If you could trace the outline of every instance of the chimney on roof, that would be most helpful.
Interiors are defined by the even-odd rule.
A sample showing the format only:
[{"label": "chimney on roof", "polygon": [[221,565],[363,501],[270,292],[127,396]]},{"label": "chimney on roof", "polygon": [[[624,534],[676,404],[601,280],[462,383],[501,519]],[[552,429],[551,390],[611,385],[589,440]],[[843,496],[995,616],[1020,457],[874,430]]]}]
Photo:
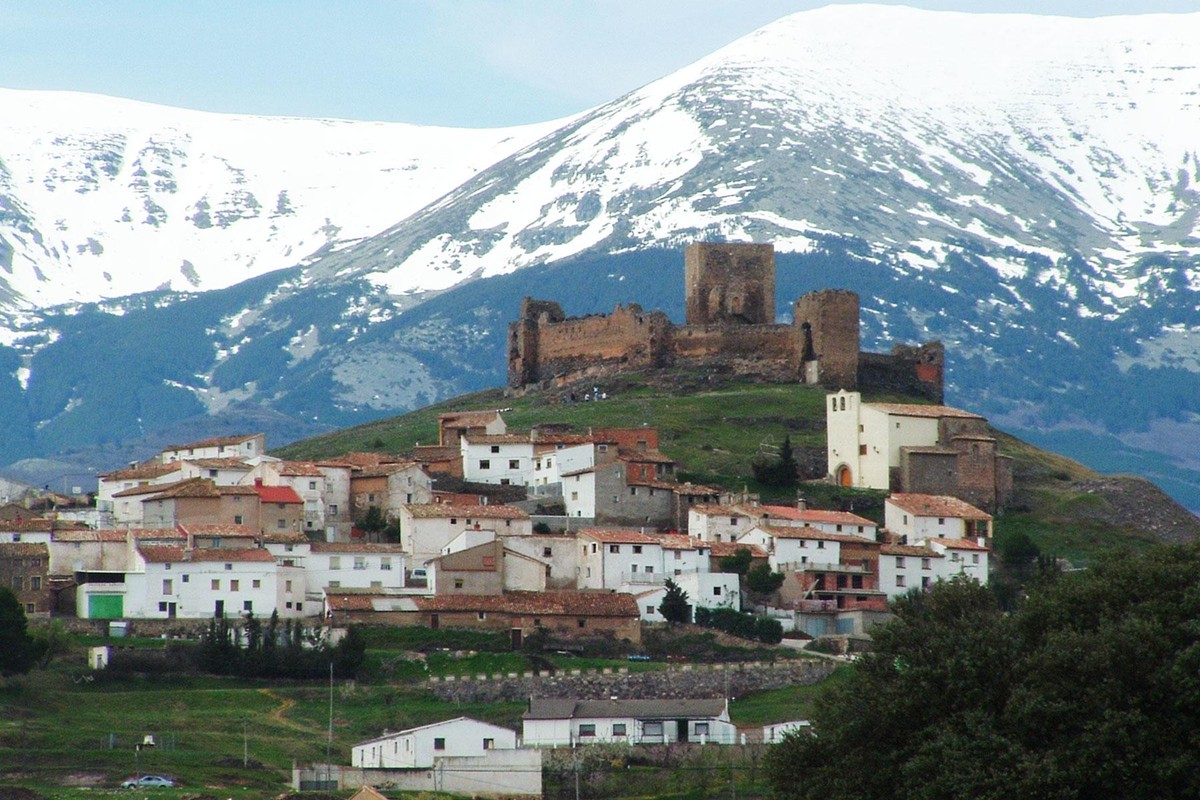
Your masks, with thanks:
[{"label": "chimney on roof", "polygon": [[797,510],[802,512],[807,510],[807,502],[806,498],[798,495],[797,497],[796,504]]},{"label": "chimney on roof", "polygon": [[128,462],[129,469],[130,468],[135,468],[138,466],[138,462],[136,460]]},{"label": "chimney on roof", "polygon": [[258,477],[254,479],[254,486],[257,487],[262,487],[263,485],[263,479],[260,477]]}]

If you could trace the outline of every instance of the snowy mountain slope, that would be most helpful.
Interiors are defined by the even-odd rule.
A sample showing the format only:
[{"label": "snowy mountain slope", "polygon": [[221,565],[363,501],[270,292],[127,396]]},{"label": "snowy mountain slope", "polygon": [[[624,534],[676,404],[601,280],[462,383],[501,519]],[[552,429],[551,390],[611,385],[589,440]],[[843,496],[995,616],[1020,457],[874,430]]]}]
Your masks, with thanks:
[{"label": "snowy mountain slope", "polygon": [[462,130],[395,124],[218,115],[75,93],[0,90],[0,307],[27,309],[128,295],[160,288],[195,292],[225,287],[377,233],[553,127],[555,123],[500,130]]},{"label": "snowy mountain slope", "polygon": [[351,264],[394,292],[443,289],[464,279],[499,274],[599,247],[614,249],[714,235],[775,241],[780,248],[804,251],[817,233],[854,236],[907,254],[913,268],[932,266],[958,240],[985,244],[1001,280],[1028,267],[1004,259],[1006,246],[1043,255],[1055,263],[1077,253],[1093,268],[1081,275],[1057,264],[1042,280],[1065,285],[1081,280],[1094,284],[1102,306],[1081,313],[1111,313],[1127,305],[1152,278],[1135,267],[1146,254],[1200,255],[1200,223],[1194,184],[1200,173],[1200,14],[1091,19],[942,13],[887,6],[851,6],[801,13],[772,24],[699,62],[582,117],[483,173],[379,239],[366,251],[349,252],[314,265],[315,274],[333,274]]},{"label": "snowy mountain slope", "polygon": [[[177,120],[167,152],[121,144],[119,168],[75,154],[34,175],[33,167],[0,169],[0,223],[23,237],[13,255],[11,306],[28,310],[10,318],[0,354],[0,458],[148,441],[174,424],[223,426],[256,408],[295,420],[295,433],[353,423],[503,381],[506,326],[524,293],[563,299],[570,313],[602,312],[630,299],[680,315],[683,244],[703,238],[773,241],[780,251],[779,312],[803,290],[848,287],[862,295],[865,347],[938,337],[948,344],[948,397],[1024,434],[1035,431],[1079,444],[1070,454],[1112,468],[1114,455],[1200,509],[1200,318],[1194,299],[1200,272],[1197,183],[1200,172],[1200,14],[1089,20],[926,12],[892,6],[829,7],[783,19],[674,74],[573,119],[516,132],[464,133],[490,167],[459,166],[436,134],[414,146],[399,127],[415,169],[379,178],[370,164],[386,162],[386,131],[349,123],[221,118],[226,140]],[[86,270],[60,288],[62,251],[94,270],[115,243],[92,255],[79,219],[105,221],[129,207],[152,217],[147,198],[165,211],[165,222],[122,222],[104,233],[137,249],[143,286],[176,288],[92,304],[30,309],[31,299],[96,292]],[[287,163],[289,177],[253,183],[257,211],[237,193],[274,162],[240,131],[279,124],[313,147]],[[365,236],[368,218],[380,233],[355,242],[341,239],[298,267],[244,280],[218,267],[237,260],[244,277],[323,247],[325,217],[355,236]],[[219,254],[196,268],[206,292],[194,292],[177,259],[187,251]],[[346,171],[345,193],[336,174],[322,182],[295,164]],[[208,197],[207,220],[228,225],[196,228],[200,197]],[[342,153],[359,154],[362,173],[334,164]],[[57,209],[96,200],[83,218]],[[179,203],[160,181],[190,187]],[[44,150],[55,135],[24,133]],[[296,223],[289,257],[280,232]],[[244,172],[247,184],[229,178],[226,161]],[[296,218],[277,211],[284,190]],[[10,148],[2,140],[0,161],[18,163]],[[43,257],[35,234],[60,252]],[[378,189],[373,179],[412,182]],[[45,283],[28,277],[45,263]]]}]

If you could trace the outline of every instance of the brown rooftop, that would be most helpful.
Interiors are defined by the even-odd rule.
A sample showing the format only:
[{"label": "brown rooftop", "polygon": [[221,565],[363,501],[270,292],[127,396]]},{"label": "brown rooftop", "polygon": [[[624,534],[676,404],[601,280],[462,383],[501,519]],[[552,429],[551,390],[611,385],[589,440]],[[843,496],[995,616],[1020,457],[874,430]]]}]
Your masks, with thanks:
[{"label": "brown rooftop", "polygon": [[905,404],[895,403],[867,403],[863,406],[882,411],[891,415],[926,418],[942,418],[985,419],[981,416],[964,410],[942,405]]},{"label": "brown rooftop", "polygon": [[630,594],[610,592],[553,591],[549,592],[508,592],[502,595],[453,595],[416,598],[416,605],[423,611],[491,611],[518,614],[566,615],[579,617],[600,616],[638,617],[639,612],[635,598]]},{"label": "brown rooftop", "polygon": [[432,519],[441,518],[466,518],[474,520],[493,519],[515,519],[520,520],[529,519],[529,515],[524,511],[516,507],[499,504],[479,505],[463,505],[431,503],[427,504],[411,504],[404,506],[414,518]]},{"label": "brown rooftop", "polygon": [[906,493],[893,493],[885,501],[916,516],[939,517],[950,517],[968,519],[992,519],[991,515],[958,498],[950,496]]}]

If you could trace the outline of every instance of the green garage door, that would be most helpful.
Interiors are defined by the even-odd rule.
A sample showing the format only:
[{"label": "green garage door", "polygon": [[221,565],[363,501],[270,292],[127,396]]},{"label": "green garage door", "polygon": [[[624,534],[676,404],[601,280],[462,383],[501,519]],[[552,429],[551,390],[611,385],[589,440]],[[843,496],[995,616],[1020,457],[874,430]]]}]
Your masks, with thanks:
[{"label": "green garage door", "polygon": [[112,595],[94,594],[89,595],[88,616],[93,619],[120,619],[123,615],[123,595],[116,594]]}]

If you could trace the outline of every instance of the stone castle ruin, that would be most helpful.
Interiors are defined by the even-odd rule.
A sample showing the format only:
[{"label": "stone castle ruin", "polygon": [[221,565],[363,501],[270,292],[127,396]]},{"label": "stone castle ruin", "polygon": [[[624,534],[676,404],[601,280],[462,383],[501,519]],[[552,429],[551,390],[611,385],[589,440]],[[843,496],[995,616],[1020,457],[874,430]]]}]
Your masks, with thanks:
[{"label": "stone castle ruin", "polygon": [[662,311],[644,311],[638,304],[618,305],[612,314],[567,318],[558,302],[524,298],[519,319],[509,325],[508,381],[512,389],[536,385],[562,385],[584,379],[597,380],[631,370],[693,366],[775,382],[802,382],[832,389],[888,391],[918,396],[942,403],[944,346],[935,340],[918,346],[896,344],[889,355],[860,351],[859,297],[848,290],[825,290],[809,293],[794,302],[792,324],[775,323],[775,256],[772,244],[696,243],[685,249],[686,324],[674,325]]}]

